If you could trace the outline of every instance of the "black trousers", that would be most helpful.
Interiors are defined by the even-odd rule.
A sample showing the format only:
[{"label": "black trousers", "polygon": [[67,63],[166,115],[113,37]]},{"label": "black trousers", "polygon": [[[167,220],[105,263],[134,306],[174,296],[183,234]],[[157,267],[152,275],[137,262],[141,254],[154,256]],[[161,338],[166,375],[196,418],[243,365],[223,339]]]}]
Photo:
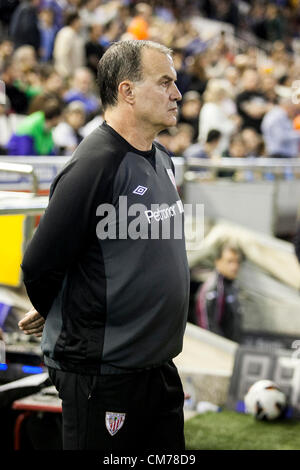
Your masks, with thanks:
[{"label": "black trousers", "polygon": [[84,375],[49,368],[49,376],[57,389],[62,400],[63,420],[63,449],[68,450],[133,451],[137,453],[151,451],[181,451],[185,450],[183,409],[184,395],[180,378],[175,365],[170,361],[162,366],[129,374],[117,374],[96,376]]}]

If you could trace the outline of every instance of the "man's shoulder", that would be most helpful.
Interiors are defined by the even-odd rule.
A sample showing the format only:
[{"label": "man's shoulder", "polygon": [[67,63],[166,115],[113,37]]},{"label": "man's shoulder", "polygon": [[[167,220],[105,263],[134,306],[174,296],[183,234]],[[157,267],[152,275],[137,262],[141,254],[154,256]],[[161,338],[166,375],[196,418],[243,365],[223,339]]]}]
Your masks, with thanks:
[{"label": "man's shoulder", "polygon": [[115,175],[124,155],[114,144],[111,137],[99,126],[80,143],[70,159],[58,174],[54,180],[51,186],[50,194],[52,194],[58,182],[63,178],[70,178],[79,183],[86,186],[100,180],[108,182],[113,180]]},{"label": "man's shoulder", "polygon": [[159,142],[155,140],[153,143],[156,148],[157,149],[163,153],[167,158],[172,159],[170,158],[174,156],[174,154],[165,147]]},{"label": "man's shoulder", "polygon": [[105,165],[113,167],[116,164],[122,160],[127,151],[107,130],[103,125],[100,125],[84,138],[75,151],[72,158],[73,161],[77,161],[86,165],[93,165],[93,168],[96,170],[98,166]]},{"label": "man's shoulder", "polygon": [[273,122],[278,120],[280,119],[284,119],[287,117],[283,109],[279,106],[274,106],[271,110],[266,113],[264,117],[262,122],[262,126],[271,125],[273,125]]},{"label": "man's shoulder", "polygon": [[169,167],[170,164],[172,169],[172,170],[175,176],[175,167],[173,162],[172,159],[175,155],[170,151],[166,148],[160,143],[156,141],[153,142],[155,148],[159,151],[161,156],[162,156],[162,161],[163,159],[165,166],[166,164],[168,169]]}]

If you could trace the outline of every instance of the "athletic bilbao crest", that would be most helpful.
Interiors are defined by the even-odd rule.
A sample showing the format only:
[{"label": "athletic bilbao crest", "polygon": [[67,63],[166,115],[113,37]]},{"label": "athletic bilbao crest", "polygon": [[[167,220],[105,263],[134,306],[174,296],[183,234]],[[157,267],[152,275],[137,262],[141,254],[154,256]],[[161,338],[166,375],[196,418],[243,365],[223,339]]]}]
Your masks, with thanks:
[{"label": "athletic bilbao crest", "polygon": [[113,436],[120,430],[124,423],[126,414],[124,413],[106,412],[105,418],[106,426],[107,429],[111,436]]}]

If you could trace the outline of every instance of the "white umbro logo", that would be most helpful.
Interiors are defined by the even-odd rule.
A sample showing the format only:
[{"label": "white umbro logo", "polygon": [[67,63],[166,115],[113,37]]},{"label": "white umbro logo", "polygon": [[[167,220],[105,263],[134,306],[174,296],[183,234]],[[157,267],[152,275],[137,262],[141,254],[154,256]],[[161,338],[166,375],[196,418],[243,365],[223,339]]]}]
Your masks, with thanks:
[{"label": "white umbro logo", "polygon": [[144,195],[148,188],[144,187],[140,185],[133,191],[133,194],[142,195],[140,196]]}]

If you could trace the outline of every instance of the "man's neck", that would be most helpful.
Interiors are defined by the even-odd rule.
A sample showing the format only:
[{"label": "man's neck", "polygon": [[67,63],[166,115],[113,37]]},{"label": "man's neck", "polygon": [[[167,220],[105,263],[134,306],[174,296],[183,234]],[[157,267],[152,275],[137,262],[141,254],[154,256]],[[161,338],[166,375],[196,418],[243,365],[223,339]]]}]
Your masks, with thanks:
[{"label": "man's neck", "polygon": [[127,115],[122,117],[122,112],[118,112],[109,110],[105,112],[105,116],[104,117],[108,125],[111,127],[120,135],[131,145],[137,149],[143,151],[148,151],[152,149],[152,144],[157,134],[151,127],[147,128],[141,123],[136,122],[134,118]]}]

